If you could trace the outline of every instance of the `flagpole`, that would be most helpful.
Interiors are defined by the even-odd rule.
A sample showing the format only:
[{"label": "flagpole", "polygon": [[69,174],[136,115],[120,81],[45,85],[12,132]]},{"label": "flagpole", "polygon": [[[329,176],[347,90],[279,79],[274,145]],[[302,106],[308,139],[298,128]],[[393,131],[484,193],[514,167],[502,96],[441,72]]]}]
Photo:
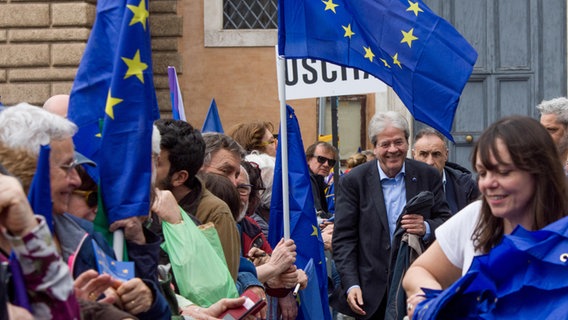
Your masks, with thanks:
[{"label": "flagpole", "polygon": [[284,56],[278,56],[277,61],[277,71],[279,91],[280,109],[280,131],[279,140],[282,170],[282,188],[283,210],[283,233],[285,239],[290,239],[290,222],[289,201],[288,160],[287,122],[286,101],[285,85],[286,73],[286,61]]},{"label": "flagpole", "polygon": [[119,261],[123,261],[124,245],[124,233],[122,229],[118,229],[113,232],[113,251],[115,252],[116,260]]}]

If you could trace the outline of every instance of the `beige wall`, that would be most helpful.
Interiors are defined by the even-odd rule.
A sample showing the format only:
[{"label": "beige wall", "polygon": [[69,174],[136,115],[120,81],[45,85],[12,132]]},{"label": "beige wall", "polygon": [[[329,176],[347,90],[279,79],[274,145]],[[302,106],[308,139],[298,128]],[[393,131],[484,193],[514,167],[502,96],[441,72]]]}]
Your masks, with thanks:
[{"label": "beige wall", "polygon": [[[204,31],[203,2],[208,0],[186,0],[178,2],[179,14],[183,16],[183,36],[180,40],[180,50],[183,61],[183,73],[179,76],[186,106],[186,114],[189,122],[201,126],[207,112],[211,99],[215,97],[224,129],[228,130],[234,124],[245,121],[258,120],[270,121],[277,127],[280,122],[274,47],[204,47]],[[306,147],[316,138],[316,99],[306,99],[287,102],[295,109],[300,125]]]},{"label": "beige wall", "polygon": [[77,66],[87,41],[89,33],[89,27],[93,21],[95,9],[94,4],[83,1],[70,1],[57,3],[48,1],[0,1],[0,94],[2,103],[9,105],[24,101],[34,104],[42,104],[50,95],[67,92],[70,90]]}]

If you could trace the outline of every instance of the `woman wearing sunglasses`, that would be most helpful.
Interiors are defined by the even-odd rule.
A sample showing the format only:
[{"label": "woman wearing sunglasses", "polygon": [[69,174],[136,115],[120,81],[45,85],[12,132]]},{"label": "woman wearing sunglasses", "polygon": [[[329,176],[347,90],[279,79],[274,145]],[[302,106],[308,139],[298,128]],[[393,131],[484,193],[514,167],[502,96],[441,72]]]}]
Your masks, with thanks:
[{"label": "woman wearing sunglasses", "polygon": [[83,167],[80,165],[76,167],[82,182],[80,186],[75,190],[72,193],[69,199],[69,213],[73,215],[90,221],[94,221],[97,211],[97,186],[93,179],[88,175]]}]

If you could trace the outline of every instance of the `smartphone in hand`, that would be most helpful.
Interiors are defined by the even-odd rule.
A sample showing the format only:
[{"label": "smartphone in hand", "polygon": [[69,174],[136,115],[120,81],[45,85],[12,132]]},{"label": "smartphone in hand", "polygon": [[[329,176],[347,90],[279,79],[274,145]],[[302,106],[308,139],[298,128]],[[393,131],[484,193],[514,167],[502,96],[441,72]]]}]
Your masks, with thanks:
[{"label": "smartphone in hand", "polygon": [[257,296],[252,290],[247,290],[240,296],[246,298],[245,302],[237,308],[229,309],[219,317],[224,320],[241,320],[246,318],[247,316],[252,315],[260,311],[266,304],[266,300]]}]

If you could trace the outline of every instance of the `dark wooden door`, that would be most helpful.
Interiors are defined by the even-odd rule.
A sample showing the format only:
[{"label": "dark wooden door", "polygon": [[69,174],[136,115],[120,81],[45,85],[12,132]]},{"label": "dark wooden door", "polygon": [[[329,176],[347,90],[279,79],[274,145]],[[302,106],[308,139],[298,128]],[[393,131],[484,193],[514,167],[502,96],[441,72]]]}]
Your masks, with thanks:
[{"label": "dark wooden door", "polygon": [[[542,100],[566,95],[567,87],[566,72],[567,68],[566,29],[566,0],[425,0],[429,7],[447,20],[474,46],[478,53],[478,58],[472,75],[462,94],[455,118],[452,133],[456,144],[450,143],[450,161],[456,162],[470,168],[470,154],[474,143],[484,129],[493,122],[506,115],[518,114],[539,117],[535,107]],[[416,123],[415,128],[419,128],[422,124]]]}]

